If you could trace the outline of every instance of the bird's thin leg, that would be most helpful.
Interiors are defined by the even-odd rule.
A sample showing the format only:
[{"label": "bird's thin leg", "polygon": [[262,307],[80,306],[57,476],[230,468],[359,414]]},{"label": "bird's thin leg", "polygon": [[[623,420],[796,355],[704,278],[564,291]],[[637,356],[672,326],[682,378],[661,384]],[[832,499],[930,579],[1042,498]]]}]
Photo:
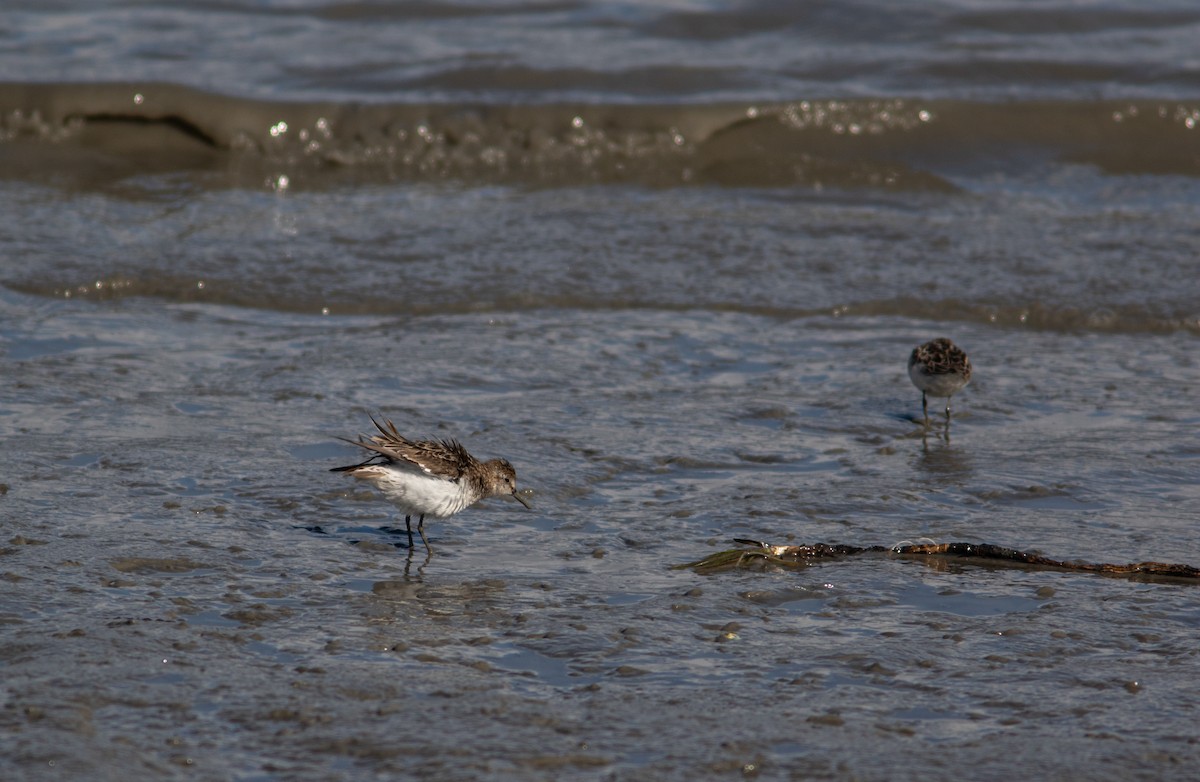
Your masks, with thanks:
[{"label": "bird's thin leg", "polygon": [[429,553],[432,554],[432,549],[424,533],[423,528],[424,514],[422,514],[419,519],[418,526],[418,532]]},{"label": "bird's thin leg", "polygon": [[411,518],[408,514],[405,518],[409,547],[410,551],[414,545],[412,530],[411,525]]},{"label": "bird's thin leg", "polygon": [[946,419],[949,421],[951,416],[951,410],[950,399],[951,398],[947,397],[947,402],[945,412]]},{"label": "bird's thin leg", "polygon": [[925,425],[928,426],[929,424],[928,412],[927,403],[927,397],[926,392],[922,391],[922,403]]}]

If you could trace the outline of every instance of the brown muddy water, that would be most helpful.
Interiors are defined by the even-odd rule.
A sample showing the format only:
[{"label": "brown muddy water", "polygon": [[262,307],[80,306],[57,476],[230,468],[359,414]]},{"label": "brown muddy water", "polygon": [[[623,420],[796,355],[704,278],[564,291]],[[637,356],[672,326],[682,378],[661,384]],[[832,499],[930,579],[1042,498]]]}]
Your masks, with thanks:
[{"label": "brown muddy water", "polygon": [[[1196,74],[1184,66],[1200,22],[1192,9],[1115,4],[1096,9],[943,3],[918,16],[887,5],[636,7],[608,3],[232,4],[17,4],[1,46],[0,261],[0,777],[6,780],[719,779],[1186,779],[1200,760],[1200,586],[955,562],[935,566],[879,554],[785,570],[750,568],[704,575],[672,568],[730,547],[732,538],[871,546],[920,539],[990,543],[1086,562],[1200,562],[1200,303]],[[534,509],[494,499],[426,527],[438,554],[410,551],[387,502],[330,469],[358,456],[337,438],[367,430],[375,413],[414,436],[458,437],[475,455],[510,459]],[[948,423],[920,426],[920,396],[904,372],[913,345],[947,335],[969,352],[976,372]]]}]

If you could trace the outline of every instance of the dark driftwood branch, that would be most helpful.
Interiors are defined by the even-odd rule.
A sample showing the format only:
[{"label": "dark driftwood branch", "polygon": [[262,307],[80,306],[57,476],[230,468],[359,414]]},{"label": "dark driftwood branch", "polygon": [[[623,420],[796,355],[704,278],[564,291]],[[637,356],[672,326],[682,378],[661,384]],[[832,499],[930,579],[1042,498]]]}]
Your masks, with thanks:
[{"label": "dark driftwood branch", "polygon": [[861,547],[843,544],[775,545],[744,539],[733,540],[753,548],[721,551],[697,561],[677,566],[705,573],[758,564],[769,564],[795,568],[804,567],[817,560],[829,560],[865,554],[877,554],[909,559],[916,559],[933,563],[966,560],[985,565],[1023,566],[1068,571],[1086,572],[1143,581],[1178,581],[1200,583],[1200,569],[1186,565],[1155,562],[1145,562],[1125,564],[1094,563],[1060,560],[996,545],[955,542],[951,543],[906,544],[890,548],[879,546]]}]

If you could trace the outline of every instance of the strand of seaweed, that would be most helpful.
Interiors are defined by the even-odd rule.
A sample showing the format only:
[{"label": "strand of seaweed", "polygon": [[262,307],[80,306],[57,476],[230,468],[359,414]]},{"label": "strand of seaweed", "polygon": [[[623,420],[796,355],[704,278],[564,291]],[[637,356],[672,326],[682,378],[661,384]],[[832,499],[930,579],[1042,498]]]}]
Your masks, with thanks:
[{"label": "strand of seaweed", "polygon": [[753,548],[723,550],[697,561],[676,566],[675,569],[691,568],[702,574],[757,565],[772,565],[797,568],[805,567],[815,561],[832,560],[867,554],[883,554],[898,558],[921,560],[931,563],[959,560],[987,564],[1091,573],[1140,581],[1200,582],[1200,569],[1188,565],[1148,561],[1128,564],[1096,563],[1055,559],[1041,555],[996,545],[960,542],[936,543],[900,543],[893,547],[875,546],[862,547],[845,544],[774,545],[758,541],[737,538],[733,541]]}]

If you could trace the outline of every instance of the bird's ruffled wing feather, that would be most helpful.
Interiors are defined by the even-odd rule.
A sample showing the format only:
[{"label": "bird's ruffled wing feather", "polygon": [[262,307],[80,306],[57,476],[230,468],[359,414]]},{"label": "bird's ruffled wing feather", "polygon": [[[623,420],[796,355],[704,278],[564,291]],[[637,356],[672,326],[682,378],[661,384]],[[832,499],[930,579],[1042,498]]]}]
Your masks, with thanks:
[{"label": "bird's ruffled wing feather", "polygon": [[387,461],[415,466],[425,474],[450,480],[457,480],[470,465],[475,460],[458,441],[453,439],[421,441],[410,440],[399,433],[392,421],[386,419],[382,422],[371,417],[380,434],[361,437],[357,440],[343,439],[376,454],[361,466],[373,463],[380,457]]}]

